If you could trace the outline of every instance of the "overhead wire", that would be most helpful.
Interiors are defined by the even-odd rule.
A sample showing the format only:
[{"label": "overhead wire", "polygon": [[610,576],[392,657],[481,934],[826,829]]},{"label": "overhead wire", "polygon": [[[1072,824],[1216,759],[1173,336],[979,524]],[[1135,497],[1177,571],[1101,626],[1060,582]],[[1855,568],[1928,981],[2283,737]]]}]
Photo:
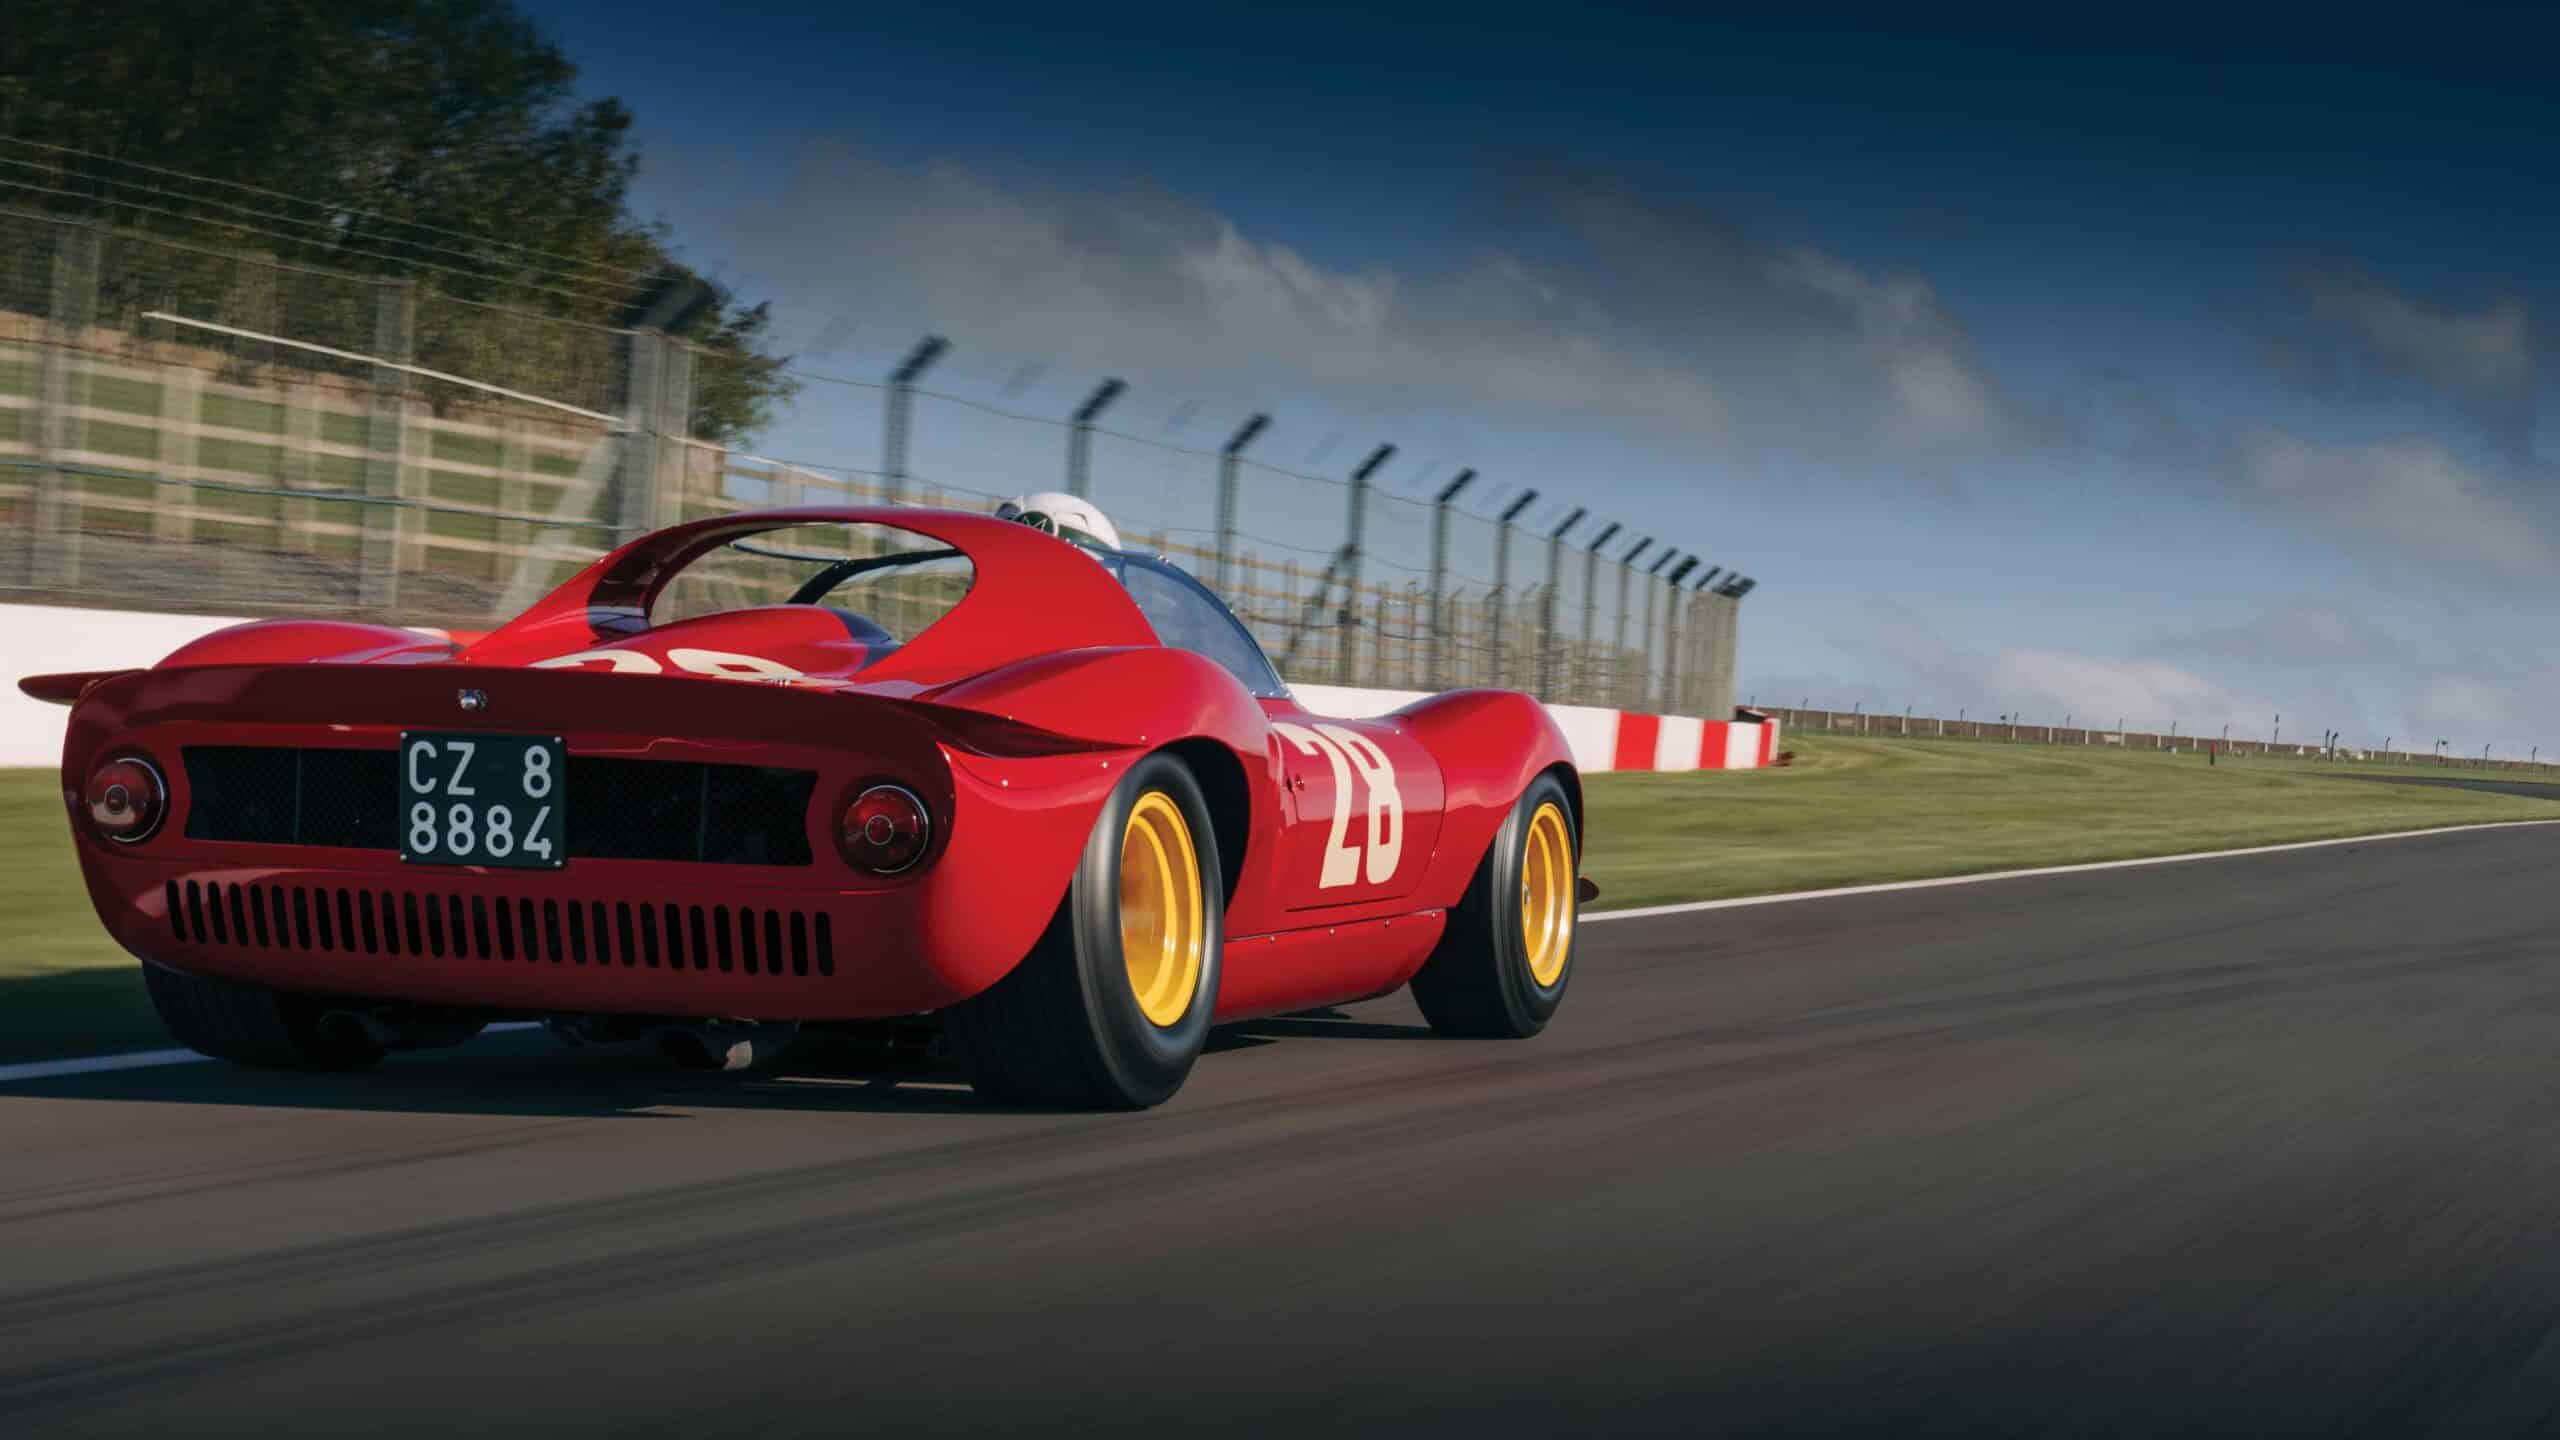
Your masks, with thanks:
[{"label": "overhead wire", "polygon": [[[261,233],[296,244],[323,244],[371,258],[407,263],[399,257],[374,253],[350,238],[346,231],[334,229],[328,222],[259,211],[214,200],[103,177],[82,176],[65,178],[95,179],[108,186],[186,203],[205,206],[275,223],[307,226],[324,232],[325,240]],[[424,242],[385,238],[362,243],[380,246],[404,246],[426,249],[487,265],[500,264],[487,256]],[[526,266],[531,273],[548,275],[578,283],[590,283],[569,272]],[[0,164],[42,171],[47,167],[0,154]],[[639,281],[596,281],[635,292],[645,287]],[[112,197],[98,196],[98,203],[117,203]],[[240,228],[235,221],[211,221]]]},{"label": "overhead wire", "polygon": [[358,215],[431,233],[507,248],[543,257],[644,278],[661,272],[615,265],[536,247],[394,216],[356,206],[321,201],[250,184],[182,171],[60,144],[0,135],[0,143],[51,152],[257,195],[294,204]]}]

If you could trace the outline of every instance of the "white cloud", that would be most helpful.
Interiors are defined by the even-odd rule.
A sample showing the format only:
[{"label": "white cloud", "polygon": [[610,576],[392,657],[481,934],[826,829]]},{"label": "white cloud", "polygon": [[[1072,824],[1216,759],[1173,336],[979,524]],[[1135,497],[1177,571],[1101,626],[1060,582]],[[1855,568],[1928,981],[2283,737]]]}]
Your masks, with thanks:
[{"label": "white cloud", "polygon": [[2289,516],[2346,541],[2394,549],[2455,578],[2514,582],[2549,580],[2560,557],[2548,516],[2489,475],[2466,464],[2434,439],[2410,438],[2355,445],[2322,445],[2270,428],[2251,435],[2242,446],[2239,471],[2251,496]]},{"label": "white cloud", "polygon": [[2304,270],[2299,281],[2313,313],[2374,354],[2443,386],[2501,390],[2518,389],[2531,381],[2533,342],[2528,307],[2519,296],[2501,296],[2472,311],[2426,303],[2393,289],[2367,273],[2351,267],[2326,266]]},{"label": "white cloud", "polygon": [[2422,749],[2439,735],[2475,753],[2485,740],[2521,756],[2560,707],[2560,685],[2526,657],[2509,664],[2475,654],[2440,655],[2412,648],[2340,602],[2307,597],[2228,623],[2167,632],[2122,654],[2048,646],[2004,646],[1975,650],[1952,642],[1931,620],[1905,607],[1870,606],[1863,629],[1829,637],[1843,665],[1815,670],[1751,669],[1745,687],[1776,703],[1848,708],[1854,700],[1888,716],[1915,701],[1920,713],[1983,719],[2011,713],[2032,724],[2112,726],[2121,718],[2130,729],[2210,735],[2227,725],[2234,737],[2265,739],[2281,713],[2283,734],[2311,741],[2333,727],[2352,745],[2377,746],[2388,736]]},{"label": "white cloud", "polygon": [[949,165],[905,170],[858,151],[812,148],[779,206],[728,218],[725,248],[799,316],[858,315],[867,331],[940,331],[973,354],[1241,392],[1310,388],[1360,410],[1454,407],[1533,421],[1590,421],[1706,448],[1788,447],[1809,454],[1962,454],[2016,439],[2016,410],[1980,362],[1966,329],[1923,277],[1868,272],[1816,249],[1759,244],[1712,216],[1663,209],[1599,180],[1551,174],[1523,184],[1515,243],[1427,268],[1329,267],[1276,236],[1249,233],[1228,217],[1156,191],[1074,194],[1009,185]]},{"label": "white cloud", "polygon": [[2040,723],[2052,723],[2066,712],[2084,724],[2109,725],[2120,716],[2133,728],[2155,728],[2171,720],[2183,720],[2190,729],[2269,713],[2269,706],[2257,697],[2238,694],[2196,671],[2161,660],[2115,658],[2038,649],[2008,649],[1999,654],[1990,669],[1990,682],[2004,709],[2015,710],[2021,700]]},{"label": "white cloud", "polygon": [[2513,458],[2530,454],[2535,424],[2535,331],[2528,303],[2511,293],[2488,299],[2469,309],[2414,298],[2353,265],[2294,266],[2291,284],[2300,307],[2297,327],[2271,337],[2270,356],[2290,378],[2364,409],[2378,402],[2417,400],[2442,404]]},{"label": "white cloud", "polygon": [[800,315],[853,314],[870,330],[945,333],[972,354],[1036,360],[1056,369],[1241,391],[1307,387],[1369,409],[1437,405],[1513,414],[1634,422],[1685,441],[1724,439],[1729,417],[1714,379],[1685,358],[1631,341],[1567,282],[1513,257],[1492,253],[1427,276],[1323,266],[1282,241],[1247,234],[1227,218],[1156,192],[1082,195],[1009,187],[952,166],[906,171],[859,153],[823,147],[806,154],[777,222],[762,216],[728,238],[761,286],[789,296]]}]

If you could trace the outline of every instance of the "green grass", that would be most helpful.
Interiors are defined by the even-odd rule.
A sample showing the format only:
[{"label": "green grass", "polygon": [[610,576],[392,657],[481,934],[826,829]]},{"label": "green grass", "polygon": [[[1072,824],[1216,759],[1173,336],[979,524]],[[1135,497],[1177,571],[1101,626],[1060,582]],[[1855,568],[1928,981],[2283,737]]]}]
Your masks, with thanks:
[{"label": "green grass", "polygon": [[[2203,756],[1966,741],[1890,740],[1816,736],[1790,740],[1797,764],[1758,772],[1590,776],[1590,850],[1585,867],[1609,908],[2512,819],[2560,819],[2560,804],[2502,794],[2342,782],[2341,773],[2390,773],[2381,768],[2281,760],[2226,760],[2208,768]],[[54,774],[38,770],[0,770],[0,935],[0,1061],[165,1046],[133,963],[98,926],[78,875]],[[2513,778],[2419,766],[2413,774]]]},{"label": "green grass", "polygon": [[75,860],[56,774],[50,770],[0,769],[0,931],[9,941],[0,954],[0,1062],[170,1045],[144,995],[138,967],[106,934],[91,908]]},{"label": "green grass", "polygon": [[2523,778],[2489,772],[2233,758],[2096,747],[1816,736],[1786,739],[1798,762],[1784,769],[1675,775],[1613,774],[1588,778],[1590,848],[1585,867],[1609,908],[2286,842],[2507,819],[2560,819],[2560,804],[2465,790],[2354,783],[2339,776],[2401,773],[2480,779]]}]

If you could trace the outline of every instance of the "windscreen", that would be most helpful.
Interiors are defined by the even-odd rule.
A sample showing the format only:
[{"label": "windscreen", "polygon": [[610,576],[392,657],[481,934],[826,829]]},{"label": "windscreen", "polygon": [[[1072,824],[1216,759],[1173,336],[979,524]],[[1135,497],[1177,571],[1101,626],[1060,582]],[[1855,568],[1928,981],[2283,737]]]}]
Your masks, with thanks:
[{"label": "windscreen", "polygon": [[761,606],[791,603],[819,605],[854,615],[904,644],[947,615],[970,590],[974,572],[966,556],[929,537],[884,525],[812,524],[769,531],[708,552],[688,565],[660,591],[650,610],[653,625]]}]

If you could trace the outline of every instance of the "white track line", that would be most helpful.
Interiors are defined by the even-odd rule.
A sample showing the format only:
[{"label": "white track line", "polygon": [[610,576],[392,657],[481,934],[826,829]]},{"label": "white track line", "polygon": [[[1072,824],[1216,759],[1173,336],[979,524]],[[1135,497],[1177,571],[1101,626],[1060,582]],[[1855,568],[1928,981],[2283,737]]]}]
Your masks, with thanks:
[{"label": "white track line", "polygon": [[2560,819],[2480,823],[2243,848],[2011,870],[1633,908],[1584,913],[1578,921],[1588,923],[1977,884],[1994,881],[2143,867],[2279,853],[2353,844],[2509,828],[2560,825]]},{"label": "white track line", "polygon": [[[2011,879],[2072,874],[2279,853],[2352,844],[2500,829],[2560,825],[2560,819],[2472,824],[2225,850],[2034,868],[1586,913],[1579,920],[1588,923],[1967,885]],[[194,1063],[208,1058],[188,1050],[161,1050],[0,1066],[0,1083]],[[538,1022],[513,1022],[489,1026],[484,1034],[538,1028]]]},{"label": "white track line", "polygon": [[[166,1049],[0,1066],[0,1083],[35,1080],[206,1062],[209,1058],[190,1049]],[[507,1022],[488,1026],[483,1033],[498,1033],[539,1028],[539,1022]]]}]

